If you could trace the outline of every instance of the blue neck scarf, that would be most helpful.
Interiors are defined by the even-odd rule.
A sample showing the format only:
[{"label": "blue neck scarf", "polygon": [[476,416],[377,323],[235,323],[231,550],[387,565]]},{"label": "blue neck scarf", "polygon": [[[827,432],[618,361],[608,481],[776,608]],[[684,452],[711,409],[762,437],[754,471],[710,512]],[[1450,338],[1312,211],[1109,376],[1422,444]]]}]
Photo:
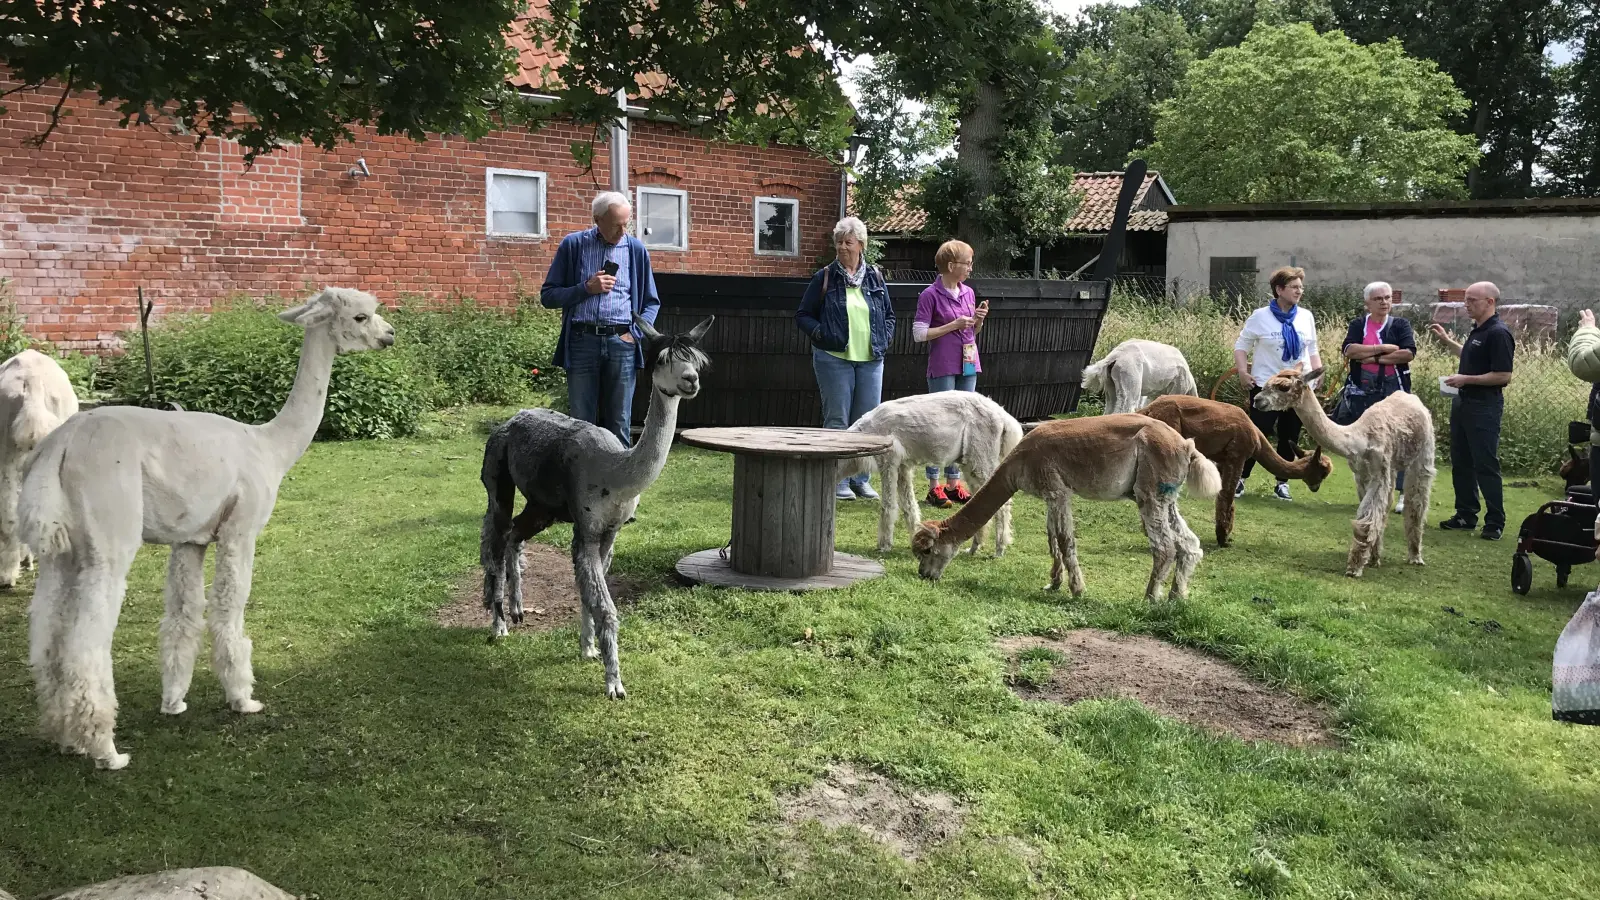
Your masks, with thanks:
[{"label": "blue neck scarf", "polygon": [[1282,312],[1275,299],[1269,303],[1268,308],[1282,326],[1283,347],[1282,358],[1284,362],[1292,362],[1298,359],[1303,349],[1301,339],[1293,323],[1298,311],[1298,305],[1292,306],[1288,312]]}]

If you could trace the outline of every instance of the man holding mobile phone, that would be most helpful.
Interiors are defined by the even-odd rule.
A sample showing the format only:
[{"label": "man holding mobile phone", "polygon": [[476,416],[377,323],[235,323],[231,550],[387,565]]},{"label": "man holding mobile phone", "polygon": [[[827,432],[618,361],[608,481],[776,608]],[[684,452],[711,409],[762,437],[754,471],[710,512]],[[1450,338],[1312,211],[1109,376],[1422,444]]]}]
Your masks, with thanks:
[{"label": "man holding mobile phone", "polygon": [[609,191],[598,194],[591,206],[595,227],[567,235],[560,244],[541,290],[541,305],[562,310],[562,327],[553,362],[567,371],[569,415],[615,433],[625,448],[631,444],[631,414],[636,376],[644,362],[634,313],[653,326],[660,306],[646,247],[627,232],[633,211],[626,195]]}]

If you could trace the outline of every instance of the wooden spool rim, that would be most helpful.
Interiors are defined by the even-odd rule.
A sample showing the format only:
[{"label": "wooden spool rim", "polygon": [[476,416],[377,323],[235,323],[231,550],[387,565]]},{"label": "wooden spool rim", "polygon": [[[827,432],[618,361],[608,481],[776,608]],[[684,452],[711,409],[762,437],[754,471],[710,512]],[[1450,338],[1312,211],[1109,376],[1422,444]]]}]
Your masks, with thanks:
[{"label": "wooden spool rim", "polygon": [[878,454],[890,449],[892,441],[888,436],[821,428],[769,427],[718,427],[686,429],[679,434],[684,443],[705,449],[742,454],[803,459],[851,458]]}]

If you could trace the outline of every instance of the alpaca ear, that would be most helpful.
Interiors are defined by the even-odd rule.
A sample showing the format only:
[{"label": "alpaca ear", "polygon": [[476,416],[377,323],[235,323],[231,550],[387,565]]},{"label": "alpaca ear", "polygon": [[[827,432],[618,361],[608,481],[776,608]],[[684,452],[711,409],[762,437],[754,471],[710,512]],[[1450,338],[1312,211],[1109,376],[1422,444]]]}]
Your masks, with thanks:
[{"label": "alpaca ear", "polygon": [[638,314],[634,312],[633,319],[636,325],[640,328],[641,332],[647,340],[659,340],[662,336],[650,323],[645,320]]},{"label": "alpaca ear", "polygon": [[[1305,374],[1301,376],[1301,381],[1307,384],[1315,380],[1323,374],[1324,370],[1323,368],[1318,368],[1313,371]],[[1297,369],[1299,365],[1297,362]]]},{"label": "alpaca ear", "polygon": [[688,332],[686,336],[689,341],[693,343],[698,343],[714,322],[715,316],[709,316]]},{"label": "alpaca ear", "polygon": [[298,306],[281,312],[277,315],[280,320],[308,327],[327,321],[333,314],[333,310],[328,300],[329,291],[324,290]]}]

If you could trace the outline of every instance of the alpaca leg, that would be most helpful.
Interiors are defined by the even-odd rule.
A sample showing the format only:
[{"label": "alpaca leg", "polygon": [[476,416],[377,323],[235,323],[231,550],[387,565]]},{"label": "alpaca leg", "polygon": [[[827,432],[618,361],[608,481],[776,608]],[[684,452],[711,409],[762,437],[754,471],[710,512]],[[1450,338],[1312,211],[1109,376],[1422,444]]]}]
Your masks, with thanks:
[{"label": "alpaca leg", "polygon": [[917,490],[915,470],[911,467],[902,465],[900,469],[900,475],[901,483],[899,493],[899,497],[902,504],[899,514],[903,516],[907,535],[914,535],[921,521]]},{"label": "alpaca leg", "polygon": [[251,662],[252,644],[244,631],[244,615],[252,584],[255,543],[255,534],[224,537],[218,540],[211,599],[212,613],[209,624],[212,636],[212,664],[230,707],[236,712],[246,714],[261,711],[263,704],[252,698],[254,680]]},{"label": "alpaca leg", "polygon": [[505,576],[507,565],[507,554],[514,526],[511,514],[511,504],[514,499],[514,492],[491,489],[488,507],[480,530],[480,562],[484,574],[483,605],[491,614],[489,642],[506,635],[508,631],[504,611]]},{"label": "alpaca leg", "polygon": [[582,603],[599,633],[600,652],[604,665],[607,696],[611,699],[624,699],[626,695],[620,676],[618,641],[619,619],[601,568],[601,541],[580,539],[574,536],[574,564],[575,576]]},{"label": "alpaca leg", "polygon": [[1235,506],[1234,487],[1242,475],[1242,463],[1218,466],[1223,488],[1215,496],[1214,524],[1216,541],[1219,548],[1229,546],[1235,518]]},{"label": "alpaca leg", "polygon": [[1169,598],[1177,600],[1186,599],[1191,578],[1204,554],[1199,538],[1186,523],[1176,502],[1169,506],[1170,513],[1169,524],[1176,540],[1176,570]]},{"label": "alpaca leg", "polygon": [[509,614],[510,623],[520,625],[524,617],[522,586],[523,564],[523,549],[526,541],[549,526],[555,517],[542,508],[528,504],[522,513],[511,519],[509,530],[500,536],[502,551],[498,565],[503,566],[502,596],[502,614],[499,618],[500,625],[505,626],[505,613]]},{"label": "alpaca leg", "polygon": [[1069,590],[1076,599],[1084,593],[1086,585],[1076,554],[1075,533],[1070,497],[1049,500],[1047,511],[1047,534],[1053,558],[1049,590],[1060,590],[1064,570],[1067,577]]},{"label": "alpaca leg", "polygon": [[1159,601],[1161,589],[1172,573],[1177,561],[1177,537],[1172,531],[1167,506],[1177,501],[1165,501],[1155,498],[1136,499],[1145,532],[1150,545],[1153,561],[1151,575],[1147,584],[1146,597],[1149,602]]},{"label": "alpaca leg", "polygon": [[520,625],[524,617],[522,585],[524,543],[513,534],[506,544],[506,549],[503,555],[504,575],[504,600],[505,610],[511,624]]},{"label": "alpaca leg", "polygon": [[25,550],[20,541],[18,522],[18,496],[20,488],[21,464],[20,455],[13,449],[0,467],[0,589],[14,586],[19,577]]},{"label": "alpaca leg", "polygon": [[163,686],[161,710],[163,714],[175,715],[183,713],[187,708],[185,698],[191,683],[194,664],[204,627],[204,615],[206,603],[204,581],[204,558],[207,546],[200,544],[181,544],[172,546],[165,589],[165,614],[160,625],[160,653],[162,662]]},{"label": "alpaca leg", "polygon": [[41,561],[29,612],[30,640],[30,666],[34,674],[40,717],[40,733],[45,739],[57,744],[63,752],[84,753],[84,748],[70,742],[67,725],[67,696],[62,689],[65,659],[63,655],[68,621],[75,613],[69,606],[75,593],[69,556],[54,556]]},{"label": "alpaca leg", "polygon": [[1435,475],[1431,452],[1423,458],[1412,462],[1406,471],[1404,526],[1407,541],[1408,563],[1416,565],[1425,565],[1422,550],[1422,536],[1424,531],[1432,485]]},{"label": "alpaca leg", "polygon": [[881,476],[883,492],[880,507],[877,541],[877,550],[881,555],[892,551],[895,521],[901,505],[908,499],[901,496],[901,465],[886,454],[878,457],[877,468]]},{"label": "alpaca leg", "polygon": [[73,577],[72,591],[56,609],[59,616],[58,671],[55,697],[60,718],[57,741],[64,749],[85,753],[93,759],[97,768],[117,770],[127,766],[130,756],[117,752],[113,742],[117,706],[112,667],[112,642],[126,586],[126,573],[134,554],[130,552],[108,559],[87,548],[69,557],[55,556],[50,563],[59,566],[73,565],[71,559],[89,558],[88,564]]}]

